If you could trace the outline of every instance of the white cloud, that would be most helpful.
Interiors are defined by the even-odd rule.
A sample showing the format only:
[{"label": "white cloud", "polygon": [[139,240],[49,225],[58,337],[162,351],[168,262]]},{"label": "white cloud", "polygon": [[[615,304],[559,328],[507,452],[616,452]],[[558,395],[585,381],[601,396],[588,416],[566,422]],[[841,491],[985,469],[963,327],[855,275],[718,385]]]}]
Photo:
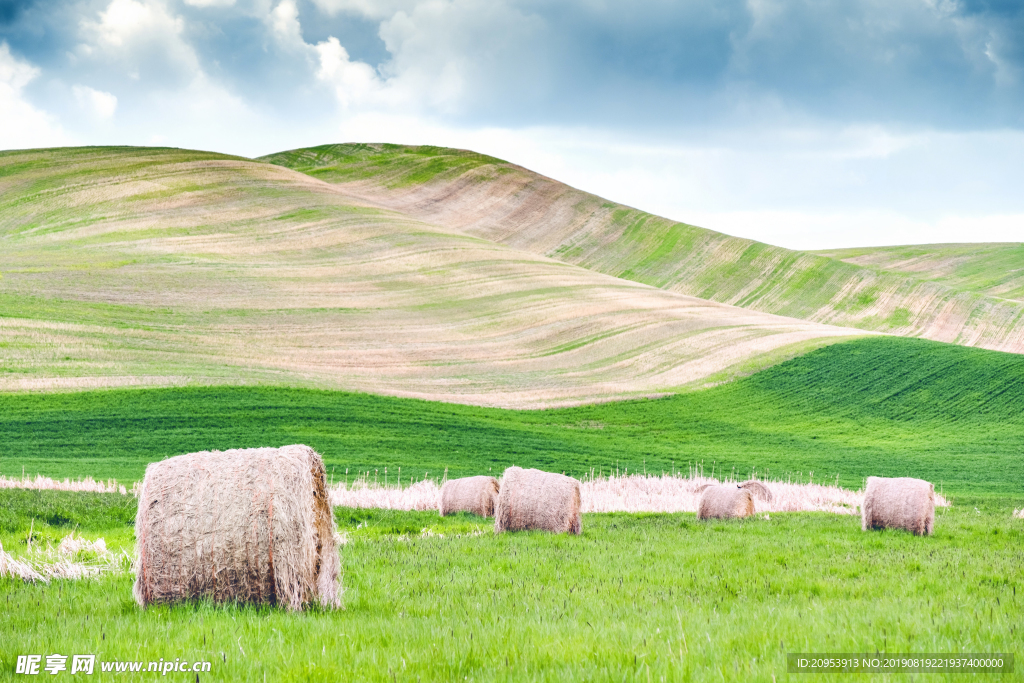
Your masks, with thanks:
[{"label": "white cloud", "polygon": [[131,78],[145,81],[151,85],[172,80],[191,79],[200,72],[199,61],[194,50],[183,37],[184,20],[174,15],[160,0],[111,0],[106,9],[100,12],[97,21],[83,20],[80,26],[84,41],[79,47],[80,54],[104,61],[118,63]]},{"label": "white cloud", "polygon": [[72,90],[79,107],[92,117],[99,120],[108,120],[112,118],[117,108],[117,97],[110,93],[97,90],[87,86],[75,85]]},{"label": "white cloud", "polygon": [[329,14],[335,14],[343,12],[359,15],[369,19],[380,20],[391,16],[400,11],[409,11],[415,8],[422,0],[313,0],[316,5],[323,11]]},{"label": "white cloud", "polygon": [[307,47],[301,35],[301,27],[298,17],[298,10],[294,0],[283,0],[269,13],[268,22],[277,41],[287,47]]},{"label": "white cloud", "polygon": [[27,62],[19,60],[10,52],[9,45],[3,41],[0,45],[0,149],[19,149],[36,147],[57,146],[69,143],[69,138],[59,125],[53,116],[36,108],[24,99],[23,89],[40,74],[39,69]]},{"label": "white cloud", "polygon": [[366,63],[350,60],[348,53],[336,38],[330,36],[328,40],[318,43],[315,47],[319,60],[318,78],[333,87],[337,100],[344,109],[357,104],[379,105],[389,103],[394,104],[399,97],[398,93],[381,79],[375,70]]},{"label": "white cloud", "polygon": [[235,5],[235,0],[183,0],[187,5],[200,8],[219,7],[229,7]]},{"label": "white cloud", "polygon": [[317,79],[331,89],[343,111],[358,107],[375,109],[398,104],[402,98],[397,88],[380,77],[377,71],[367,63],[351,59],[349,53],[336,37],[332,36],[314,45],[304,41],[297,7],[294,0],[282,0],[268,14],[266,22],[277,44],[287,52],[305,53]]}]

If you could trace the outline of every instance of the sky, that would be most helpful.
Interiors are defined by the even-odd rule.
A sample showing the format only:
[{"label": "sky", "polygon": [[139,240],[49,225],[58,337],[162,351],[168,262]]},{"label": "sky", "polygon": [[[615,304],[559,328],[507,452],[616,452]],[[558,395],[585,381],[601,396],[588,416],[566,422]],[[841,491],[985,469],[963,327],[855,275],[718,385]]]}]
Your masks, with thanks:
[{"label": "sky", "polygon": [[358,141],[441,145],[471,149],[514,162],[598,195],[678,220],[791,248],[806,249],[944,242],[1024,241],[1024,2],[1017,0],[367,0],[0,0],[0,149],[104,144],[176,146],[252,156],[317,144]]}]

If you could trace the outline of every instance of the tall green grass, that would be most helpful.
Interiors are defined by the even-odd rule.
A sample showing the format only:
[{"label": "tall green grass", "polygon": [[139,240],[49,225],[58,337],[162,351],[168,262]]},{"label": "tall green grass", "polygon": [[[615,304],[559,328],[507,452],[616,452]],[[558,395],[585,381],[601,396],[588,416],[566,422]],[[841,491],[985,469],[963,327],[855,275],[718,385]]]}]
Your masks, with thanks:
[{"label": "tall green grass", "polygon": [[947,493],[1024,495],[1024,357],[903,338],[872,338],[826,347],[730,384],[660,399],[611,403],[556,410],[514,411],[337,392],[254,387],[129,390],[57,394],[0,395],[0,473],[7,475],[91,476],[131,481],[142,477],[146,463],[189,451],[306,443],[320,451],[335,482],[367,472],[382,482],[425,478],[499,472],[509,465],[532,466],[581,476],[588,473],[685,471],[699,465],[706,474],[732,474],[835,481],[856,488],[867,475],[915,476],[931,480]]},{"label": "tall green grass", "polygon": [[[465,516],[441,518],[432,513],[338,510],[339,529],[351,538],[344,548],[344,611],[293,614],[273,609],[199,603],[138,609],[131,597],[131,575],[36,586],[0,579],[0,632],[0,675],[11,675],[17,654],[94,653],[102,660],[206,660],[213,669],[199,680],[534,681],[700,681],[785,681],[786,652],[1013,652],[1020,649],[1024,587],[1020,571],[1024,528],[1004,507],[985,501],[938,512],[935,536],[920,538],[897,532],[861,532],[857,517],[812,513],[773,514],[770,519],[701,523],[691,514],[585,514],[582,537],[536,533],[492,535],[484,522]],[[806,680],[849,680],[838,676],[812,676]],[[885,680],[916,680],[920,677],[894,676]]]}]

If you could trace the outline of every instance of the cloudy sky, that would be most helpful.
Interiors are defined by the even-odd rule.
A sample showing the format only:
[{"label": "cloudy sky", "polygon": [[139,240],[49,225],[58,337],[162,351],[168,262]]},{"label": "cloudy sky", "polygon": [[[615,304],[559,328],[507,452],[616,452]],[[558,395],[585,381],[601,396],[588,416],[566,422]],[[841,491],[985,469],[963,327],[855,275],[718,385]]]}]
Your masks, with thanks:
[{"label": "cloudy sky", "polygon": [[172,145],[254,156],[290,148],[341,141],[379,141],[464,147],[499,156],[603,196],[695,224],[795,248],[959,241],[1024,241],[1024,4],[1018,0],[359,0],[0,0],[0,149],[83,144]]}]

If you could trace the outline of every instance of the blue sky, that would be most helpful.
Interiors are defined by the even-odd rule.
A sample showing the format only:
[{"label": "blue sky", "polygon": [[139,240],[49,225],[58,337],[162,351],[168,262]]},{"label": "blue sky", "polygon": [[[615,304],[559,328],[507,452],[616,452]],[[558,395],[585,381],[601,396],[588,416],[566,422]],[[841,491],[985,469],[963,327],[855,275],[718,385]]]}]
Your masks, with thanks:
[{"label": "blue sky", "polygon": [[0,0],[0,149],[85,144],[155,144],[208,149],[252,156],[306,145],[355,140],[451,145],[491,153],[618,201],[711,228],[796,248],[953,241],[1024,241],[1024,3],[1016,0],[720,0],[607,2],[590,0]]}]

